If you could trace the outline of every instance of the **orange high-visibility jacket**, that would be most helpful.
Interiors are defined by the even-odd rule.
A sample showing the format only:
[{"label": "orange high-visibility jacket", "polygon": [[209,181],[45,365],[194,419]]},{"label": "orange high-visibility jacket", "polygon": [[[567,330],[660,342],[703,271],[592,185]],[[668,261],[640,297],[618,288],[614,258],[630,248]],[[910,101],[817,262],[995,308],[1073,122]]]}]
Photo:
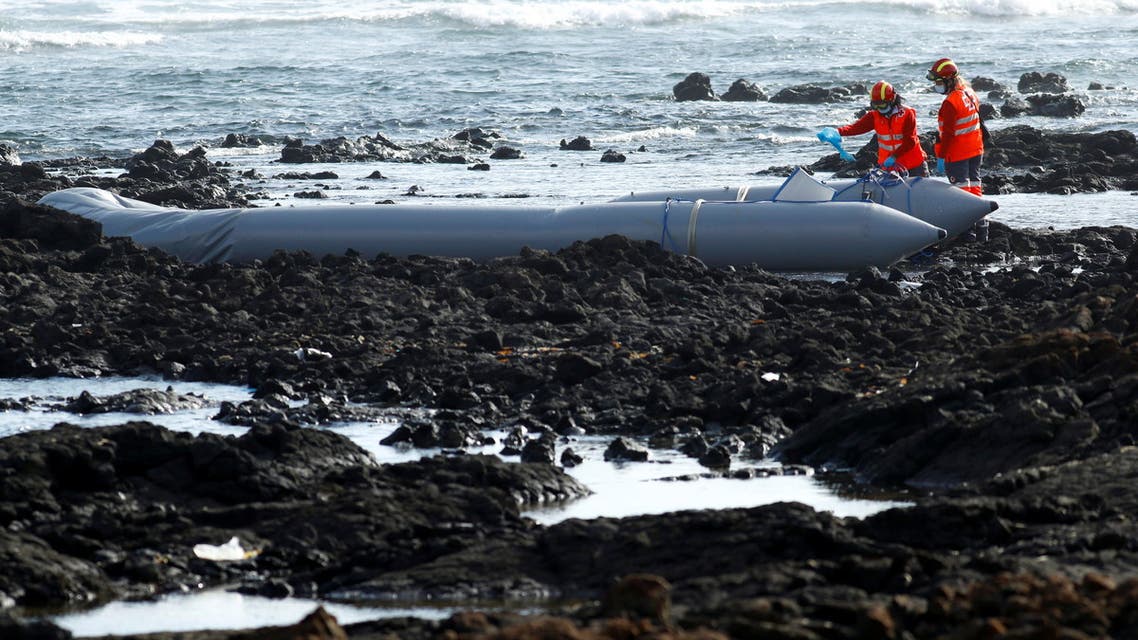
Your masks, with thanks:
[{"label": "orange high-visibility jacket", "polygon": [[878,110],[871,109],[854,123],[837,128],[841,136],[857,135],[873,131],[877,134],[878,152],[878,165],[883,164],[888,157],[893,156],[898,165],[908,170],[918,166],[926,160],[926,154],[920,145],[916,125],[916,110],[910,107],[902,106],[883,116]]},{"label": "orange high-visibility jacket", "polygon": [[935,144],[934,150],[937,157],[942,158],[947,162],[954,162],[968,159],[984,153],[983,136],[981,128],[979,111],[980,101],[971,88],[957,87],[948,94],[943,101],[938,113],[939,142]]}]

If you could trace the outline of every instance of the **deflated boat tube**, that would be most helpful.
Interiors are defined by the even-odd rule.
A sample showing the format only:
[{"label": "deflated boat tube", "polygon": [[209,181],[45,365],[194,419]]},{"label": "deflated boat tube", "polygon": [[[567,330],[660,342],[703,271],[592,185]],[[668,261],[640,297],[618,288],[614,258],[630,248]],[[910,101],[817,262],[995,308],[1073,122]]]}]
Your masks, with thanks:
[{"label": "deflated boat tube", "polygon": [[[901,211],[937,227],[945,229],[950,239],[969,230],[973,224],[998,208],[996,201],[976,197],[941,180],[922,178],[901,178],[888,175],[871,175],[854,180],[832,180],[823,183],[834,189],[834,199],[840,201],[869,200]],[[772,199],[782,185],[764,185],[758,186],[670,189],[630,193],[614,200],[614,202],[658,201],[666,199],[746,202]]]},{"label": "deflated boat tube", "polygon": [[850,271],[869,266],[885,267],[946,237],[944,230],[874,202],[746,202],[662,201],[606,203],[557,207],[511,206],[462,207],[441,205],[341,205],[203,210],[197,211],[160,207],[93,188],[71,188],[46,195],[38,203],[100,222],[105,236],[126,236],[143,246],[157,248],[194,263],[243,262],[268,258],[277,250],[340,255],[351,249],[369,257],[384,253],[401,257],[415,254],[460,257],[482,260],[518,254],[523,247],[556,251],[576,242],[616,234],[659,243],[664,249],[697,257],[712,266],[753,264],[774,271]]}]

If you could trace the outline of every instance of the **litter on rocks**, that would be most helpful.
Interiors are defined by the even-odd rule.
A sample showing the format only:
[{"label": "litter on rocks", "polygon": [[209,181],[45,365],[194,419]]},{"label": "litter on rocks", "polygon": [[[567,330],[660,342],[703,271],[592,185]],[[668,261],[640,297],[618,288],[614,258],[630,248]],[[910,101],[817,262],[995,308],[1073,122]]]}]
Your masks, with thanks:
[{"label": "litter on rocks", "polygon": [[259,554],[259,550],[247,550],[243,548],[238,537],[234,536],[228,541],[222,545],[198,544],[193,547],[193,552],[196,557],[208,560],[217,561],[231,561],[242,560],[253,557]]}]

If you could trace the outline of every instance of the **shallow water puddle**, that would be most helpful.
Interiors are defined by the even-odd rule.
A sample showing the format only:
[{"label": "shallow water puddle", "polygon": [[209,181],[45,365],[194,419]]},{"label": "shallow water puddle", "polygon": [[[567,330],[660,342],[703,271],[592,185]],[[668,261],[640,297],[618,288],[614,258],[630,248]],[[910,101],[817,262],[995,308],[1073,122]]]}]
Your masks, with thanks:
[{"label": "shallow water puddle", "polygon": [[[225,435],[239,435],[245,429],[213,421],[213,417],[223,401],[242,402],[252,398],[253,389],[226,385],[181,381],[173,382],[156,378],[108,378],[86,379],[60,378],[38,379],[0,379],[0,401],[30,398],[34,400],[30,411],[0,410],[0,438],[22,432],[49,428],[57,423],[64,422],[87,427],[114,425],[130,421],[149,421],[174,430],[196,433],[209,432]],[[181,394],[202,396],[210,402],[203,408],[162,415],[151,415],[135,413],[94,413],[85,415],[60,411],[53,408],[86,391],[97,397],[107,396],[137,389],[166,389],[170,387]]]},{"label": "shallow water puddle", "polygon": [[[785,501],[800,502],[841,517],[864,517],[882,510],[907,504],[893,500],[870,500],[845,496],[820,478],[804,473],[786,474],[776,461],[749,462],[753,477],[746,479],[722,477],[699,465],[696,460],[673,450],[652,449],[648,462],[606,462],[603,456],[612,436],[591,436],[558,440],[557,457],[568,446],[585,461],[565,470],[593,490],[593,495],[571,502],[526,509],[525,515],[546,526],[571,518],[621,517],[672,512],[687,509],[719,509],[751,507]],[[237,436],[246,429],[212,420],[223,401],[241,402],[252,398],[252,389],[225,385],[140,378],[107,378],[103,379],[0,379],[0,399],[35,398],[29,411],[0,411],[0,437],[49,427],[61,422],[93,427],[144,419],[174,430]],[[153,602],[117,602],[86,612],[59,616],[53,620],[77,636],[213,629],[231,629],[295,623],[321,604],[342,623],[405,615],[427,618],[443,618],[455,609],[438,607],[391,608],[387,607],[360,607],[295,598],[276,600],[217,591],[199,593],[170,595]],[[55,408],[85,391],[100,397],[137,389],[169,389],[179,393],[201,395],[207,402],[203,408],[160,415],[117,413],[81,415],[59,411]],[[442,452],[438,449],[420,449],[379,445],[380,441],[400,425],[397,418],[384,422],[348,423],[319,427],[340,433],[371,453],[379,463],[410,462]],[[500,443],[466,450],[470,453],[498,454]],[[499,443],[505,433],[494,433]],[[203,540],[204,544],[224,541]]]},{"label": "shallow water puddle", "polygon": [[294,624],[322,605],[342,625],[388,617],[410,616],[423,619],[444,619],[458,609],[452,608],[410,607],[363,607],[297,598],[273,599],[222,591],[208,591],[192,594],[164,596],[154,602],[115,602],[87,612],[68,614],[53,618],[53,622],[78,637],[95,637],[109,634],[128,635],[161,632],[185,632],[209,629],[241,629]]},{"label": "shallow water puddle", "polygon": [[731,470],[746,468],[755,477],[735,478],[712,472],[694,459],[674,450],[651,449],[649,462],[605,462],[602,455],[611,438],[591,436],[576,438],[569,444],[586,462],[565,470],[594,491],[593,495],[564,504],[544,506],[526,510],[525,514],[541,524],[549,525],[571,518],[621,517],[665,513],[689,509],[714,509],[745,508],[786,501],[801,502],[821,511],[829,511],[840,517],[864,517],[885,509],[906,505],[895,501],[845,498],[816,476],[799,471],[789,472],[774,461],[760,461],[741,466],[733,466]]},{"label": "shallow water puddle", "polygon": [[[648,462],[606,462],[602,455],[612,437],[585,436],[559,440],[557,455],[570,446],[585,462],[565,470],[590,488],[595,494],[566,504],[545,505],[525,511],[528,516],[546,526],[570,518],[621,517],[691,509],[752,507],[782,501],[795,501],[842,516],[862,517],[906,503],[884,500],[870,500],[845,498],[817,477],[805,474],[783,474],[779,464],[765,460],[750,465],[760,477],[745,479],[728,478],[712,473],[695,460],[673,450],[652,449]],[[117,424],[132,420],[146,420],[174,430],[239,436],[246,429],[212,420],[222,401],[241,402],[252,398],[252,389],[227,385],[142,378],[105,378],[101,379],[0,379],[0,399],[35,398],[31,411],[0,411],[0,437],[31,430],[46,429],[62,421],[90,427]],[[59,411],[54,408],[85,391],[100,397],[136,389],[168,387],[179,393],[200,395],[208,401],[206,407],[160,415],[109,413],[82,415]],[[378,443],[400,425],[396,418],[386,422],[357,422],[318,427],[340,433],[371,453],[379,463],[411,462],[443,450],[385,446]],[[498,454],[501,444],[465,449],[469,453]],[[492,434],[500,442],[504,433]]]}]

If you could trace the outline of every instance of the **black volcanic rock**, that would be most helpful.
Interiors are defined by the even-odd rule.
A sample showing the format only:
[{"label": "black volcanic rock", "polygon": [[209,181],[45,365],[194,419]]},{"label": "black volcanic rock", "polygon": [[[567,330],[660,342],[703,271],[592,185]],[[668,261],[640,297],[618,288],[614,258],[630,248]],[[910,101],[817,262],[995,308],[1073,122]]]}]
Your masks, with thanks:
[{"label": "black volcanic rock", "polygon": [[[1138,553],[1134,526],[1138,389],[1138,229],[1118,226],[1052,231],[1014,229],[993,221],[988,243],[952,242],[886,276],[869,270],[837,279],[786,278],[745,265],[721,269],[617,235],[480,263],[468,259],[285,253],[246,265],[190,265],[122,239],[103,239],[96,224],[27,202],[45,191],[79,183],[181,197],[240,200],[218,166],[191,178],[201,156],[159,145],[136,160],[156,169],[155,178],[89,178],[86,163],[54,164],[70,176],[26,175],[17,167],[0,167],[0,288],[0,377],[145,375],[240,384],[258,389],[255,399],[218,410],[219,422],[234,425],[234,436],[175,432],[141,421],[95,428],[65,424],[0,438],[0,634],[14,640],[67,637],[57,626],[24,618],[25,607],[86,607],[108,600],[231,586],[250,593],[407,602],[456,602],[463,611],[441,622],[408,618],[346,625],[346,637],[472,638],[480,634],[633,637],[666,622],[676,637],[943,637],[970,632],[1035,637],[1130,637],[1136,632]],[[796,503],[536,524],[522,509],[579,497],[589,490],[550,463],[661,465],[650,447],[680,447],[719,482],[752,482],[766,471],[743,462],[773,448],[789,473],[816,473],[821,483],[853,479],[852,493],[887,491],[907,506],[849,519]],[[984,181],[998,188],[1116,188],[1133,183],[1135,138],[1129,131],[1059,134],[1016,126],[994,131]],[[385,415],[402,421],[390,445],[448,449],[408,464],[377,465],[365,450],[319,425]],[[69,399],[76,412],[135,405],[140,413],[193,401],[160,392]],[[196,544],[222,544],[236,535],[247,554],[219,563],[194,553]],[[610,462],[569,455],[583,435],[613,443]],[[514,463],[462,451],[472,445],[507,445],[530,462]],[[645,614],[657,622],[608,619],[611,610]],[[517,436],[504,444],[488,439],[501,429]],[[493,601],[515,609],[483,611]],[[447,139],[436,150],[468,144]],[[549,616],[523,615],[548,606]]]},{"label": "black volcanic rock", "polygon": [[712,88],[710,79],[708,75],[700,72],[692,72],[680,82],[673,86],[673,95],[676,101],[714,101],[718,99],[715,94]]}]

